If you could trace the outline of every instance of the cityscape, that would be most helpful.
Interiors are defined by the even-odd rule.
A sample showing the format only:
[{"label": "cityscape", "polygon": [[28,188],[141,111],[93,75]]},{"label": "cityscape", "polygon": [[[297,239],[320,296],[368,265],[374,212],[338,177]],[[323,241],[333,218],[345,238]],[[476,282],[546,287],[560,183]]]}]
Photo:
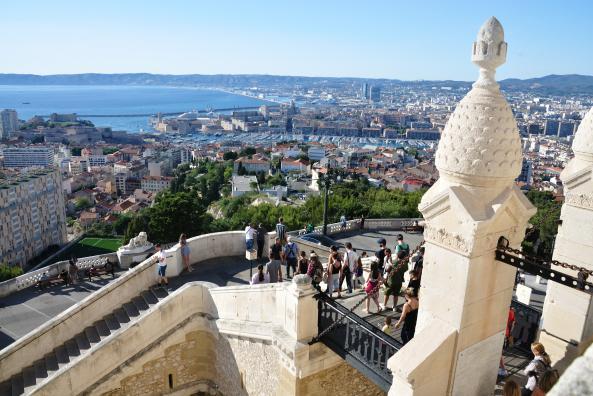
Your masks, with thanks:
[{"label": "cityscape", "polygon": [[[461,61],[476,66],[463,80],[447,58],[440,72],[417,79],[413,67],[401,69],[404,79],[377,69],[339,69],[334,76],[291,73],[254,73],[249,61],[244,72],[211,72],[211,59],[191,72],[148,67],[149,71],[109,69],[62,73],[0,67],[0,297],[0,395],[41,394],[315,395],[335,391],[351,395],[554,395],[591,394],[592,322],[593,220],[593,68],[557,72],[555,59],[546,74],[534,75],[512,66],[519,76],[494,77],[499,65],[526,62],[515,45],[516,19],[478,18],[464,5],[473,27],[469,36],[456,30],[449,35],[467,45]],[[218,55],[209,42],[202,49],[204,57]]]}]

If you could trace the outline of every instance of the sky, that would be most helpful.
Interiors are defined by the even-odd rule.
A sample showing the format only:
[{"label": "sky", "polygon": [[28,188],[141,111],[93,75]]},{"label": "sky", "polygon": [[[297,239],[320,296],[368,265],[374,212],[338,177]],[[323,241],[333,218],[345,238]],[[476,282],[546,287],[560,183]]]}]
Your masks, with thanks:
[{"label": "sky", "polygon": [[408,1],[392,0],[292,0],[199,1],[167,0],[70,0],[4,0],[0,25],[3,52],[0,61],[0,73],[69,74],[90,72],[103,73],[141,72],[171,74],[261,74],[342,77],[391,78],[406,80],[475,80],[478,71],[470,62],[471,46],[482,23],[493,14],[502,22],[508,47],[507,63],[499,68],[497,78],[529,78],[552,74],[593,74],[593,1],[573,0]]}]

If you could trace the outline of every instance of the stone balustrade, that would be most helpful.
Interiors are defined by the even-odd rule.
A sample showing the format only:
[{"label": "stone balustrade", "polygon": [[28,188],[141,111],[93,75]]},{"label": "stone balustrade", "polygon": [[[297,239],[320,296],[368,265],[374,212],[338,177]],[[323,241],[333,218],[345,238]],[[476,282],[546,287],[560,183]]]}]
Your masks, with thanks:
[{"label": "stone balustrade", "polygon": [[[153,255],[102,288],[18,340],[0,352],[0,371],[4,379],[18,372],[76,335],[83,328],[92,324],[156,283],[156,261]],[[201,235],[188,239],[191,252],[190,263],[195,264],[216,257],[243,256],[245,251],[244,231],[234,231]],[[180,246],[177,244],[165,252],[167,256],[168,276],[175,276],[182,272],[183,266],[181,259]]]},{"label": "stone balustrade", "polygon": [[[68,270],[69,262],[67,261],[61,261],[50,265],[27,273],[0,283],[0,297],[4,297],[20,290],[33,286],[35,286],[45,272],[47,272],[50,277],[55,277],[63,271]],[[77,265],[80,271],[90,268],[92,265],[97,266],[102,266],[108,261],[115,262],[117,261],[117,257],[115,253],[106,254],[81,258],[77,261]]]}]

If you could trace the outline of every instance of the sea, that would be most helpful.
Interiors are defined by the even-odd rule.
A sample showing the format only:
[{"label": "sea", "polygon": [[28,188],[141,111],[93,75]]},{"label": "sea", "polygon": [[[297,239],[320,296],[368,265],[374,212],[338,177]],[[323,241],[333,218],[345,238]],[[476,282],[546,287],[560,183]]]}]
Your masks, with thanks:
[{"label": "sea", "polygon": [[76,113],[80,115],[101,115],[107,117],[80,117],[92,121],[97,127],[110,127],[115,130],[122,130],[133,133],[153,131],[148,121],[148,114],[186,112],[197,110],[257,106],[271,102],[251,97],[215,90],[186,87],[138,86],[64,86],[0,85],[0,109],[16,109],[19,119],[26,120],[36,115],[46,116],[52,113]]}]

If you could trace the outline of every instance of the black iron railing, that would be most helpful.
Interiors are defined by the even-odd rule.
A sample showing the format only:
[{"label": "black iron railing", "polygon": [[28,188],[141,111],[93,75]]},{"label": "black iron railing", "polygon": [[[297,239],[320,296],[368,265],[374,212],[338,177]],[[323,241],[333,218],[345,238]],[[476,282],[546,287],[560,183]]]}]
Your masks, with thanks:
[{"label": "black iron railing", "polygon": [[534,308],[519,302],[513,299],[511,305],[515,312],[515,322],[511,331],[514,346],[526,352],[532,353],[530,347],[532,343],[536,341],[538,334],[540,321],[542,314],[542,312]]},{"label": "black iron railing", "polygon": [[[319,339],[348,363],[355,368],[385,391],[388,392],[392,382],[392,375],[387,366],[387,360],[403,346],[400,342],[375,327],[326,295],[321,293],[316,296],[318,303],[318,322],[319,334],[323,334]],[[331,327],[331,331],[324,331]],[[339,321],[338,326],[334,324]]]}]

